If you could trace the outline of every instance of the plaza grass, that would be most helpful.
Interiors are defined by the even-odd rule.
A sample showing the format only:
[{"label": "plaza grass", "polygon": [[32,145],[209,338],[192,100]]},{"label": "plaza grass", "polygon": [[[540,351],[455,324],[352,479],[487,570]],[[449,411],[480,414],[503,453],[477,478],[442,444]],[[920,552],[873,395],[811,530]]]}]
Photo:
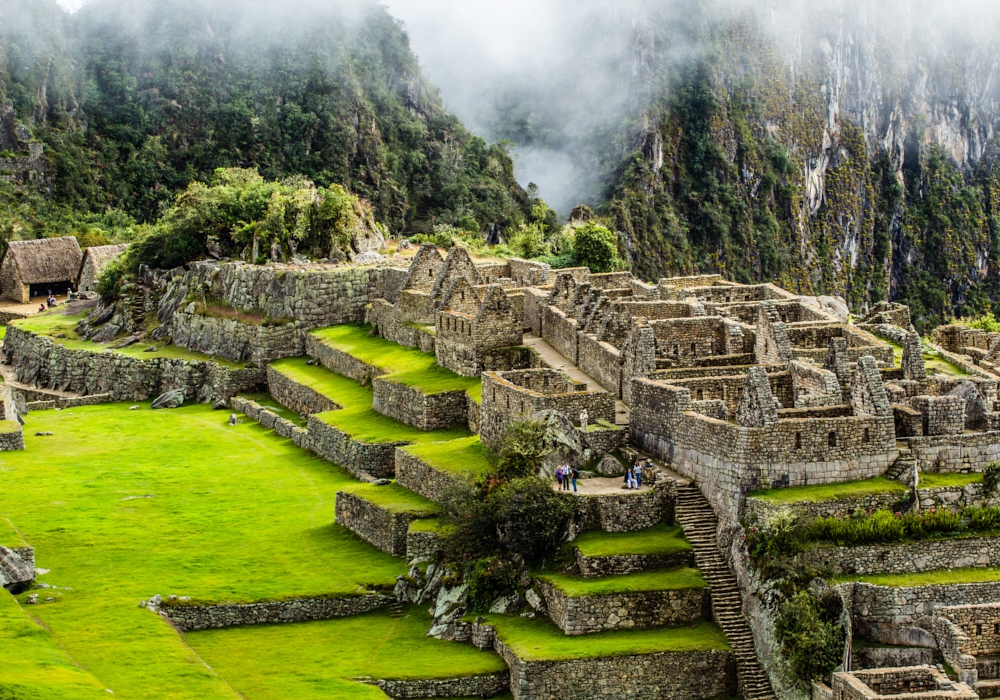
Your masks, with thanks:
[{"label": "plaza grass", "polygon": [[[404,617],[393,618],[386,611],[333,620],[297,624],[247,627],[189,633],[185,638],[204,661],[242,696],[256,700],[325,700],[329,698],[384,699],[385,695],[375,687],[362,685],[349,679],[362,675],[385,679],[456,677],[485,674],[503,670],[506,666],[499,657],[467,645],[441,641],[424,636],[430,623],[425,606],[406,607]],[[345,644],[345,640],[359,640],[353,644]]]},{"label": "plaza grass", "polygon": [[959,569],[938,570],[916,573],[872,575],[859,575],[841,576],[836,578],[836,582],[844,582],[855,581],[891,587],[906,587],[932,585],[946,585],[1000,581],[1000,568],[963,568]]},{"label": "plaza grass", "polygon": [[723,632],[714,624],[704,621],[678,627],[665,627],[631,630],[619,630],[581,636],[567,636],[546,617],[526,618],[513,615],[490,615],[485,616],[487,623],[496,627],[498,636],[520,659],[528,661],[554,661],[663,652],[691,652],[711,650],[731,650]]},{"label": "plaza grass", "polygon": [[437,515],[440,511],[440,507],[435,503],[395,483],[384,485],[378,485],[366,483],[359,483],[342,488],[342,492],[353,495],[394,514],[407,514],[425,517]]},{"label": "plaza grass", "polygon": [[[87,316],[86,312],[75,315],[68,315],[55,311],[50,311],[10,322],[19,328],[47,338],[69,349],[96,352],[111,352],[138,359],[154,359],[159,358],[192,361],[210,361],[231,368],[243,368],[245,364],[192,351],[161,341],[146,340],[122,349],[110,349],[108,345],[98,344],[81,338],[75,331],[76,325]],[[154,347],[153,351],[147,350]]]},{"label": "plaza grass", "polygon": [[874,494],[897,493],[901,495],[907,493],[907,488],[903,483],[882,476],[869,479],[827,484],[771,489],[752,492],[748,496],[775,503],[815,502],[857,497]]},{"label": "plaza grass", "polygon": [[970,484],[979,484],[983,483],[983,473],[939,473],[921,472],[918,481],[918,489],[924,489],[946,487],[963,487]]},{"label": "plaza grass", "polygon": [[[357,483],[346,472],[303,451],[255,423],[226,426],[228,415],[197,404],[169,411],[128,410],[128,403],[61,410],[33,412],[28,416],[27,451],[4,454],[0,464],[0,510],[35,548],[38,566],[52,571],[39,580],[59,587],[49,593],[57,600],[31,608],[60,647],[118,697],[180,700],[236,698],[236,693],[207,666],[162,619],[137,605],[156,593],[186,595],[215,602],[351,594],[370,586],[391,587],[406,564],[376,550],[333,522],[336,491]],[[325,651],[328,657],[360,642],[346,637]],[[34,437],[37,431],[52,431],[52,437]]]},{"label": "plaza grass", "polygon": [[671,569],[650,571],[631,574],[593,578],[555,574],[539,575],[537,578],[556,587],[570,597],[595,596],[625,593],[703,588],[707,585],[698,569],[686,567],[679,567]]},{"label": "plaza grass", "polygon": [[567,546],[577,548],[585,557],[596,557],[623,555],[667,555],[691,549],[691,545],[685,539],[680,527],[663,524],[659,524],[644,530],[632,532],[616,532],[586,531]]},{"label": "plaza grass", "polygon": [[453,474],[461,474],[468,473],[474,475],[484,474],[490,467],[478,434],[473,436],[445,443],[439,442],[402,448],[408,453],[427,463],[436,469]]},{"label": "plaza grass", "polygon": [[110,697],[104,687],[90,674],[73,663],[72,659],[56,645],[47,632],[29,617],[7,591],[0,587],[0,688],[0,698],[12,700],[93,700]]},{"label": "plaza grass", "polygon": [[481,380],[477,377],[463,377],[437,364],[433,353],[422,353],[419,349],[402,346],[382,338],[369,336],[373,327],[347,324],[311,331],[312,335],[330,347],[350,355],[365,363],[378,368],[385,373],[380,378],[414,387],[427,395],[451,391],[464,391],[481,403]]},{"label": "plaza grass", "polygon": [[316,391],[343,408],[318,414],[317,418],[362,442],[371,443],[406,442],[415,444],[442,441],[448,441],[470,437],[470,432],[466,426],[458,426],[448,429],[426,431],[401,423],[379,413],[372,408],[373,394],[371,388],[319,366],[307,365],[308,358],[299,357],[280,360],[270,364],[272,368],[283,375]]}]

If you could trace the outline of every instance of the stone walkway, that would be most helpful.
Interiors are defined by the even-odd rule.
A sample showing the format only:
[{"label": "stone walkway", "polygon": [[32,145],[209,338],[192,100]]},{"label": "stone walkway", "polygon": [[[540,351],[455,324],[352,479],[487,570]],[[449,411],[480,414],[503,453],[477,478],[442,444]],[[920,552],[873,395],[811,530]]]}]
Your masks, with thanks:
[{"label": "stone walkway", "polygon": [[[590,390],[606,390],[599,382],[583,372],[569,360],[539,336],[529,332],[524,333],[522,343],[536,351],[542,358],[551,367],[564,373],[573,380],[586,383]],[[620,425],[629,425],[629,410],[623,402],[616,399],[616,417],[615,424]]]},{"label": "stone walkway", "polygon": [[[577,479],[577,493],[585,495],[598,495],[630,493],[632,494],[645,493],[651,491],[652,487],[647,484],[637,490],[627,490],[622,488],[623,482],[623,477],[597,477],[586,479]],[[557,482],[553,479],[551,483],[554,490],[558,490]],[[569,491],[572,493],[572,486]]]}]

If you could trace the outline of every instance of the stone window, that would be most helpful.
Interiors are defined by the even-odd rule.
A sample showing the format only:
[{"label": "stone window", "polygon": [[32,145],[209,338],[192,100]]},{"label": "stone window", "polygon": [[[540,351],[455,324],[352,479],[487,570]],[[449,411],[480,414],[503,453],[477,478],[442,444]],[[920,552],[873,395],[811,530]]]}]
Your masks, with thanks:
[{"label": "stone window", "polygon": [[830,447],[837,447],[837,435],[836,431],[834,431],[829,433],[828,439],[828,443]]},{"label": "stone window", "polygon": [[977,624],[976,627],[976,635],[980,637],[983,633],[983,625],[981,624]]},{"label": "stone window", "polygon": [[870,441],[870,429],[866,427],[866,428],[863,429],[863,436],[862,440],[866,443]]},{"label": "stone window", "polygon": [[696,355],[697,353],[697,347],[696,343],[691,343],[691,353]]},{"label": "stone window", "polygon": [[801,449],[802,443],[801,436],[801,432],[796,432],[794,442],[794,449],[798,450]]},{"label": "stone window", "polygon": [[676,345],[676,343],[673,347],[673,354],[676,356],[680,355],[679,354],[679,345]]},{"label": "stone window", "polygon": [[433,272],[432,270],[428,270],[428,276],[429,278],[433,278]]},{"label": "stone window", "polygon": [[703,400],[703,397],[704,393],[702,389],[697,389],[696,392],[697,400]]}]

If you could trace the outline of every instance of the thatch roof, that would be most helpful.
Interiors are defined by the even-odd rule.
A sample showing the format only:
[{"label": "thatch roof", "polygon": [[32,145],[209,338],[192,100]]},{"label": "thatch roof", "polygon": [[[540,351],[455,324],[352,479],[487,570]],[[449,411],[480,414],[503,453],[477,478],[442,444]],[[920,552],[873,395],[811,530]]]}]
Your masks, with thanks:
[{"label": "thatch roof", "polygon": [[84,252],[81,264],[81,272],[83,263],[84,265],[89,259],[95,270],[95,274],[102,272],[109,263],[120,255],[129,247],[128,244],[114,244],[116,245],[94,246],[87,248]]},{"label": "thatch roof", "polygon": [[9,242],[5,257],[10,256],[14,261],[23,284],[40,284],[67,281],[75,281],[82,261],[82,252],[76,237],[59,237]]}]

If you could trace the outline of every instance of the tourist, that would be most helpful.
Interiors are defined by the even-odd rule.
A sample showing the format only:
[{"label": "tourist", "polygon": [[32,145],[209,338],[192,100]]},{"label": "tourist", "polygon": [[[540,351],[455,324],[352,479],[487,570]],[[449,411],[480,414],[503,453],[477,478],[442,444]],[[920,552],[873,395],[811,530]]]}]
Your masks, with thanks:
[{"label": "tourist", "polygon": [[575,494],[577,491],[577,480],[579,477],[579,470],[574,466],[570,467],[570,471],[573,491]]},{"label": "tourist", "polygon": [[582,430],[585,434],[588,430],[589,415],[586,409],[581,411],[580,416],[579,416]]},{"label": "tourist", "polygon": [[40,304],[39,311],[39,313],[43,312],[47,309],[46,308],[44,304]]},{"label": "tourist", "polygon": [[556,469],[555,475],[557,482],[557,490],[561,490],[563,481],[563,466],[561,465]]},{"label": "tourist", "polygon": [[563,480],[562,487],[564,491],[569,491],[570,487],[571,475],[571,468],[569,463],[564,463],[563,468]]},{"label": "tourist", "polygon": [[629,467],[626,473],[625,479],[625,483],[628,490],[638,489],[638,485],[634,473],[633,468]]},{"label": "tourist", "polygon": [[634,469],[634,474],[637,485],[637,488],[641,488],[642,484],[643,464],[643,460],[637,460]]}]

